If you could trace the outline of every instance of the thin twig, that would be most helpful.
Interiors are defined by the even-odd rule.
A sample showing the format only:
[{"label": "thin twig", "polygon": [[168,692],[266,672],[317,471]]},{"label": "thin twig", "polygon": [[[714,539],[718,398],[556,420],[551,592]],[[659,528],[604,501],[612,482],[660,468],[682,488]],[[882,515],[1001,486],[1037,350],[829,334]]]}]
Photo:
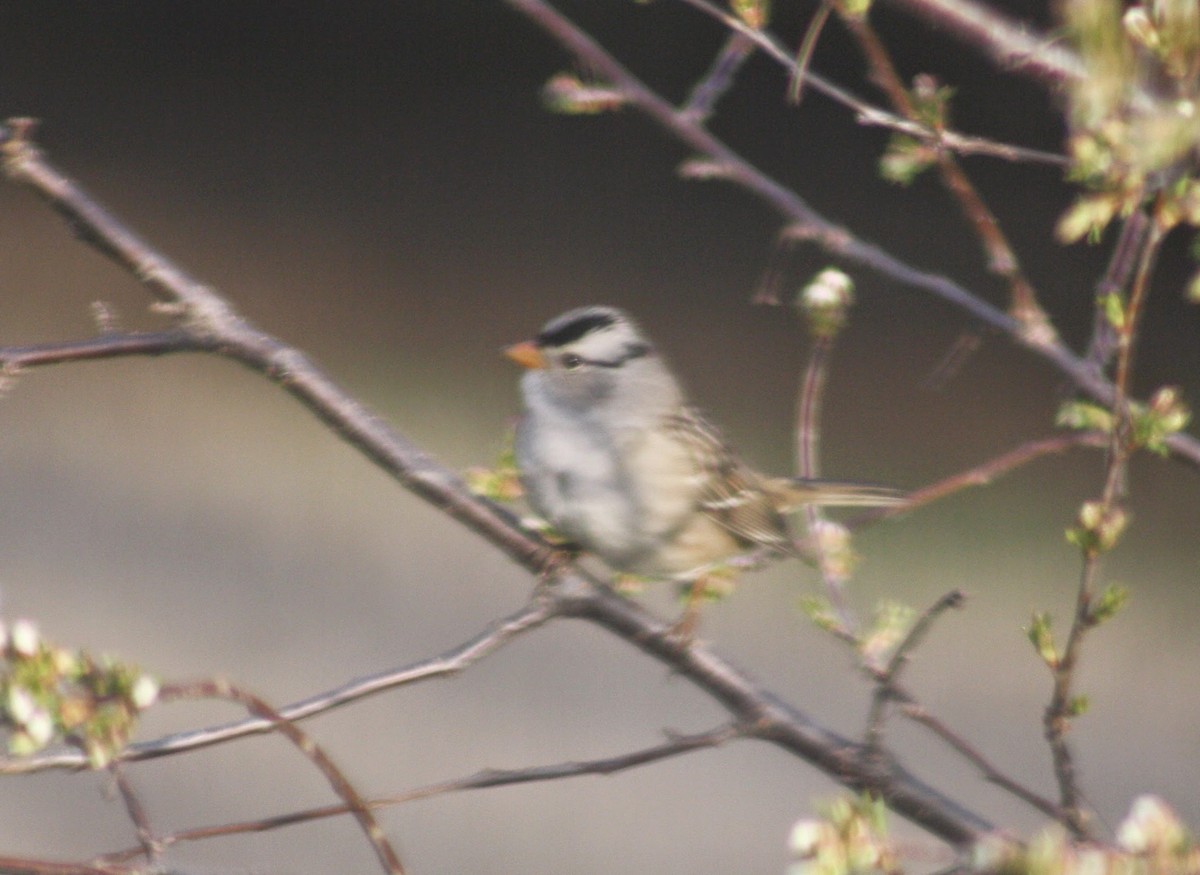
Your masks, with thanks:
[{"label": "thin twig", "polygon": [[[491,624],[484,631],[441,655],[357,679],[278,709],[278,717],[293,723],[351,704],[381,692],[420,682],[454,675],[483,659],[516,637],[545,623],[554,613],[553,603],[541,598],[535,598],[508,617]],[[122,754],[122,761],[137,761],[188,752],[250,736],[272,732],[275,727],[274,721],[261,717],[253,718],[169,735],[155,740],[131,744]],[[0,774],[14,774],[57,769],[83,769],[89,766],[86,758],[80,751],[68,750],[22,758],[0,759]]]},{"label": "thin twig", "polygon": [[[801,478],[812,479],[819,477],[818,452],[821,407],[835,338],[832,333],[815,332],[811,351],[800,384],[796,408],[796,456],[797,473]],[[845,598],[844,575],[837,573],[829,559],[829,551],[824,547],[820,532],[824,516],[816,504],[804,504],[805,523],[816,554],[817,564],[830,604],[836,615],[840,629],[834,630],[844,640],[856,642],[857,622]]]},{"label": "thin twig", "polygon": [[160,701],[216,698],[236,702],[260,719],[269,721],[272,727],[290,741],[322,774],[334,792],[343,802],[346,810],[355,818],[375,852],[383,869],[391,875],[404,875],[404,867],[368,805],[353,785],[319,745],[293,722],[285,718],[261,698],[224,680],[206,680],[188,683],[164,685],[160,693]]},{"label": "thin twig", "polygon": [[[982,244],[988,269],[1008,281],[1010,296],[1009,311],[1026,332],[1042,335],[1035,342],[1054,342],[1056,335],[1049,317],[1039,303],[1032,285],[1022,271],[1016,254],[994,215],[959,164],[952,152],[938,147],[934,155],[944,186],[959,203],[960,209]],[[894,66],[889,52],[866,16],[846,12],[842,0],[830,0],[839,12],[843,23],[858,43],[868,63],[874,80],[883,90],[898,113],[915,124],[922,120],[917,106]]]},{"label": "thin twig", "polygon": [[1098,432],[1073,432],[1026,442],[1011,450],[970,468],[908,493],[904,504],[889,508],[874,508],[861,513],[845,523],[850,529],[855,530],[883,518],[900,514],[932,503],[964,489],[987,484],[1015,469],[1045,456],[1081,447],[1104,449],[1108,445],[1109,435]]},{"label": "thin twig", "polygon": [[0,875],[146,875],[145,864],[137,863],[132,865],[104,864],[93,862],[64,862],[14,857],[0,856]]},{"label": "thin twig", "polygon": [[214,351],[215,345],[180,328],[155,332],[108,333],[87,339],[18,346],[0,347],[0,367],[8,374],[19,373],[21,369],[72,362],[144,355],[157,355],[181,352]]},{"label": "thin twig", "polygon": [[[486,769],[464,777],[436,783],[391,796],[367,800],[364,805],[372,810],[401,805],[414,801],[470,790],[557,780],[588,775],[608,775],[662,760],[718,746],[744,735],[744,730],[736,725],[726,724],[706,732],[691,734],[670,733],[663,743],[612,757],[512,769]],[[190,841],[267,831],[349,813],[349,807],[343,804],[315,807],[262,819],[182,830],[159,839],[164,846]],[[136,857],[140,850],[132,848],[105,855],[105,861],[121,862]]]},{"label": "thin twig", "polygon": [[954,590],[945,594],[926,609],[919,617],[893,652],[886,667],[876,678],[876,686],[868,716],[864,738],[864,747],[869,752],[877,752],[881,749],[887,704],[895,698],[900,674],[910,655],[923,639],[938,617],[950,608],[960,608],[967,596],[960,590]]},{"label": "thin twig", "polygon": [[148,815],[138,796],[129,781],[124,769],[124,765],[119,761],[114,761],[109,765],[109,769],[127,812],[135,828],[142,856],[151,863],[157,863],[161,855],[163,845],[150,824]]},{"label": "thin twig", "polygon": [[975,748],[936,717],[929,713],[925,707],[912,701],[904,701],[901,711],[905,716],[928,729],[977,768],[987,781],[1000,787],[1055,820],[1063,819],[1063,809],[1052,801],[1036,793],[1003,773]]},{"label": "thin twig", "polygon": [[1150,222],[1144,209],[1136,209],[1122,221],[1119,235],[1105,272],[1095,289],[1095,310],[1093,331],[1084,358],[1101,374],[1117,350],[1118,342],[1117,333],[1110,320],[1103,304],[1107,294],[1123,294],[1137,266],[1138,256],[1145,244]]},{"label": "thin twig", "polygon": [[810,66],[817,42],[832,12],[832,0],[821,0],[805,32],[795,56],[793,69],[789,77],[788,98],[789,102],[796,106],[800,104],[803,93],[803,87],[808,76]]},{"label": "thin twig", "polygon": [[709,0],[681,0],[686,4],[717,20],[730,30],[751,39],[764,53],[787,71],[790,81],[802,80],[804,85],[852,111],[860,124],[886,128],[964,155],[980,155],[1016,162],[1024,162],[1066,166],[1070,161],[1063,155],[963,134],[949,129],[934,132],[926,125],[908,120],[871,103],[807,68],[802,57],[795,56],[779,40],[766,30],[750,27],[743,21]]},{"label": "thin twig", "polygon": [[699,123],[706,122],[715,110],[717,103],[733,84],[738,71],[755,49],[755,43],[745,34],[735,32],[730,34],[706,75],[696,83],[683,107],[682,112],[691,116]]},{"label": "thin twig", "polygon": [[[1102,555],[1106,548],[1089,539],[1083,547],[1083,559],[1072,624],[1065,647],[1052,664],[1053,691],[1044,716],[1045,736],[1050,746],[1063,812],[1063,822],[1078,838],[1087,838],[1090,832],[1082,801],[1074,758],[1067,736],[1075,710],[1074,673],[1086,635],[1098,623],[1092,608]],[[1103,518],[1116,511],[1128,461],[1135,449],[1128,397],[1138,330],[1149,291],[1151,275],[1166,229],[1152,218],[1138,254],[1136,271],[1120,323],[1114,326],[1117,338],[1113,418],[1104,484],[1099,506],[1099,516]]]}]

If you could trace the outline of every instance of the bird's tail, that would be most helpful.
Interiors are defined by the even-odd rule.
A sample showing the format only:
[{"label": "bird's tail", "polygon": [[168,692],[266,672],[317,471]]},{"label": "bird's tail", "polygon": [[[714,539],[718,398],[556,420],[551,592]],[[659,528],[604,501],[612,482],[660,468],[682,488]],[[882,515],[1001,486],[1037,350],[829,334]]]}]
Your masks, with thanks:
[{"label": "bird's tail", "polygon": [[770,491],[776,496],[778,509],[783,512],[789,512],[805,505],[860,506],[894,506],[904,503],[906,496],[898,490],[875,484],[856,482],[784,477],[772,479],[769,484]]}]

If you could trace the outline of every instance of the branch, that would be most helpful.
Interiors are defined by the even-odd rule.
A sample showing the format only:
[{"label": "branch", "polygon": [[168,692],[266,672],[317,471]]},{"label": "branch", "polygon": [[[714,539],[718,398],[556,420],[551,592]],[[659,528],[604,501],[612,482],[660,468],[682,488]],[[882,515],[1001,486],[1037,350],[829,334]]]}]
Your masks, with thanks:
[{"label": "branch", "polygon": [[145,875],[146,870],[144,865],[140,863],[129,866],[119,865],[61,862],[0,856],[0,875]]},{"label": "branch", "polygon": [[707,120],[715,110],[716,104],[732,85],[737,72],[754,51],[754,42],[744,34],[733,32],[714,61],[709,71],[692,89],[683,110],[701,123]]},{"label": "branch", "polygon": [[1060,821],[1064,818],[1063,809],[1051,801],[1025,787],[1002,772],[966,741],[918,703],[905,700],[901,712],[911,720],[927,728],[975,766],[988,781],[1000,787],[1053,819]]},{"label": "branch", "polygon": [[782,701],[719,657],[705,643],[681,644],[671,625],[650,615],[638,605],[603,586],[580,578],[564,579],[555,587],[559,613],[592,621],[642,650],[706,691],[729,711],[737,725],[747,726],[747,736],[765,740],[795,754],[852,789],[870,791],[880,796],[892,809],[956,846],[974,841],[993,829],[989,823],[914,777],[897,764],[868,761],[861,746],[817,724],[804,713]]},{"label": "branch", "polygon": [[876,689],[868,717],[864,743],[869,751],[877,751],[881,749],[887,703],[898,697],[897,693],[900,673],[908,661],[909,654],[920,644],[936,619],[947,610],[961,607],[967,596],[960,590],[954,590],[945,594],[922,613],[892,654],[887,666],[876,677]]},{"label": "branch", "polygon": [[909,493],[903,505],[891,508],[876,508],[865,511],[846,523],[849,528],[856,529],[880,519],[901,514],[932,503],[967,488],[985,485],[1017,468],[1044,456],[1079,447],[1106,448],[1110,440],[1108,435],[1100,432],[1073,432],[1025,442],[1011,450],[977,465]]},{"label": "branch", "polygon": [[[13,180],[28,186],[48,201],[82,239],[132,273],[181,322],[177,330],[186,333],[192,344],[213,349],[262,373],[294,396],[343,438],[410,490],[477,532],[523,566],[540,572],[555,554],[551,546],[522,530],[507,511],[470,493],[459,478],[373,414],[339,386],[305,354],[262,331],[235,312],[225,299],[192,277],[154,249],[49,162],[31,138],[33,122],[17,118],[0,129],[0,149],[6,174]],[[124,354],[115,346],[98,341],[97,353]]]},{"label": "branch", "polygon": [[[792,79],[851,110],[860,124],[886,128],[964,155],[984,155],[1005,160],[1068,166],[1069,160],[1062,155],[963,134],[950,129],[934,130],[925,125],[899,116],[871,103],[809,69],[803,56],[796,57],[768,31],[750,27],[738,17],[730,14],[709,0],[682,0],[687,4],[720,22],[735,34],[751,41],[770,58],[782,66]],[[793,84],[791,99],[795,97]]]},{"label": "branch", "polygon": [[[944,186],[959,203],[960,209],[983,246],[988,270],[1008,281],[1010,293],[1009,313],[1020,322],[1024,334],[1031,336],[1038,331],[1046,334],[1037,342],[1054,342],[1056,334],[1048,316],[1038,301],[1034,288],[1021,268],[1016,254],[994,215],[950,151],[939,148],[933,152]],[[918,122],[922,116],[913,97],[901,79],[884,44],[866,17],[848,13],[843,2],[835,2],[836,7],[845,26],[856,40],[872,72],[872,78],[883,90],[897,111],[911,122]]]},{"label": "branch", "polygon": [[97,360],[139,355],[159,355],[180,352],[215,351],[215,345],[180,329],[154,332],[110,333],[81,340],[19,346],[0,347],[0,370],[11,376],[26,368],[80,361]]},{"label": "branch", "polygon": [[[432,784],[393,796],[369,800],[364,804],[372,810],[467,790],[555,780],[586,775],[608,775],[664,759],[718,746],[744,735],[744,730],[734,725],[725,725],[709,731],[695,734],[668,734],[667,741],[654,746],[607,758],[514,769],[486,769],[465,777]],[[350,813],[348,805],[328,805],[288,813],[270,818],[182,830],[158,839],[163,846],[211,838],[266,831]],[[107,861],[120,862],[140,856],[140,849],[132,848],[104,856]]]},{"label": "branch", "polygon": [[1075,672],[1085,636],[1102,621],[1094,604],[1101,557],[1116,544],[1124,525],[1125,513],[1119,506],[1128,460],[1138,448],[1128,397],[1138,330],[1149,292],[1150,278],[1166,229],[1156,214],[1141,239],[1132,286],[1119,323],[1114,325],[1116,346],[1116,396],[1113,403],[1113,418],[1102,497],[1096,502],[1093,523],[1087,523],[1081,510],[1078,542],[1083,560],[1072,625],[1063,651],[1046,660],[1053,674],[1052,696],[1044,714],[1045,736],[1050,746],[1064,812],[1063,823],[1081,840],[1089,837],[1087,818],[1081,804],[1082,796],[1078,783],[1073,754],[1067,737],[1078,701],[1074,692]]},{"label": "branch", "polygon": [[[367,676],[280,708],[277,715],[280,719],[295,722],[330,711],[384,691],[431,679],[452,676],[484,658],[517,636],[541,625],[553,614],[553,605],[544,598],[535,598],[512,615],[491,625],[480,634],[441,655],[404,667]],[[275,724],[271,719],[257,717],[201,729],[173,734],[152,741],[131,744],[120,757],[124,761],[136,761],[183,753],[238,739],[273,731]],[[83,769],[88,767],[87,759],[81,751],[68,750],[22,758],[0,758],[0,774],[18,774],[57,769]]]},{"label": "branch", "polygon": [[237,703],[259,718],[270,722],[271,726],[288,740],[320,771],[336,795],[343,800],[345,809],[352,814],[375,851],[383,870],[391,875],[404,875],[404,867],[365,801],[356,789],[319,745],[293,722],[285,718],[261,698],[223,680],[168,685],[162,688],[160,696],[163,701],[206,698],[217,698]]},{"label": "branch", "polygon": [[1065,80],[1082,78],[1085,74],[1082,63],[1077,55],[1024,24],[1013,20],[973,0],[883,0],[924,20],[932,26],[981,50],[1003,69],[1026,74],[1055,89],[1064,84]]},{"label": "branch", "polygon": [[154,865],[159,864],[164,845],[153,830],[144,807],[124,771],[124,764],[118,760],[110,764],[109,769],[126,810],[134,826],[139,841],[138,854]]},{"label": "branch", "polygon": [[[851,788],[877,792],[894,810],[956,846],[974,841],[993,828],[987,821],[927,785],[894,763],[866,762],[862,746],[824,728],[802,712],[785,703],[701,643],[682,644],[671,625],[605,586],[571,570],[557,575],[541,587],[532,602],[500,624],[442,657],[417,663],[409,668],[373,676],[280,709],[280,718],[297,721],[380,690],[454,673],[491,652],[502,642],[555,616],[574,617],[593,622],[648,654],[699,687],[729,711],[736,726],[745,727],[744,736],[765,740],[795,754]],[[260,718],[131,745],[122,759],[137,760],[173,754],[272,730],[272,721]],[[77,752],[67,752],[5,763],[2,772],[25,772],[55,768],[82,768],[87,764]]]}]

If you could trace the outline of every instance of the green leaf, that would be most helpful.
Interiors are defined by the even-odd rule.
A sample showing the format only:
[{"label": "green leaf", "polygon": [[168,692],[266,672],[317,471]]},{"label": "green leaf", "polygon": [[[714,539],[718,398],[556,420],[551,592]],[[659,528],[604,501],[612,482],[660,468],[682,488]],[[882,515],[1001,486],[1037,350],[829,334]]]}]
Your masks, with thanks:
[{"label": "green leaf", "polygon": [[[1200,271],[1197,271],[1190,279],[1186,288],[1185,297],[1189,303],[1200,304]],[[1200,236],[1196,239],[1200,240]]]},{"label": "green leaf", "polygon": [[859,641],[859,649],[868,664],[882,666],[911,629],[916,616],[914,609],[902,603],[890,600],[884,600],[877,605],[871,626]]},{"label": "green leaf", "polygon": [[801,598],[799,605],[801,609],[815,626],[823,631],[832,631],[840,627],[840,623],[830,603],[826,598],[814,596]]},{"label": "green leaf", "polygon": [[1112,619],[1124,605],[1129,596],[1129,591],[1126,587],[1115,583],[1107,586],[1093,604],[1089,613],[1089,619],[1095,626]]},{"label": "green leaf", "polygon": [[1087,695],[1081,694],[1071,698],[1067,704],[1067,712],[1069,717],[1078,717],[1084,715],[1090,707],[1090,701]]},{"label": "green leaf", "polygon": [[627,100],[624,94],[616,88],[603,83],[584,82],[573,73],[559,73],[551,78],[542,89],[542,99],[544,104],[550,111],[574,115],[593,115],[612,111],[620,108]]},{"label": "green leaf", "polygon": [[1177,387],[1166,386],[1156,391],[1147,406],[1137,405],[1132,407],[1133,440],[1135,444],[1163,456],[1169,455],[1169,448],[1166,444],[1166,439],[1185,428],[1191,420],[1191,410],[1181,398]]},{"label": "green leaf", "polygon": [[1120,208],[1120,201],[1116,196],[1102,194],[1082,197],[1061,216],[1056,227],[1056,235],[1060,242],[1067,244],[1076,242],[1086,236],[1093,243],[1098,242],[1100,236]]},{"label": "green leaf", "polygon": [[1108,322],[1119,331],[1123,329],[1126,324],[1127,318],[1125,311],[1125,303],[1121,295],[1115,292],[1109,292],[1098,297],[1098,304]]},{"label": "green leaf", "polygon": [[908,186],[923,172],[933,165],[936,159],[936,154],[930,146],[910,136],[902,134],[895,134],[889,140],[888,145],[879,163],[879,174],[887,181],[901,185]]},{"label": "green leaf", "polygon": [[1066,530],[1066,540],[1087,554],[1106,552],[1115,547],[1129,522],[1129,516],[1120,506],[1106,504],[1101,501],[1087,501],[1082,504],[1078,516],[1079,526]]},{"label": "green leaf", "polygon": [[1065,401],[1059,408],[1055,421],[1057,425],[1084,431],[1090,431],[1111,432],[1113,424],[1113,416],[1111,411],[1107,408],[1089,401],[1079,400]]},{"label": "green leaf", "polygon": [[770,15],[770,0],[730,0],[730,5],[733,11],[748,27],[759,30],[765,27],[768,23]]},{"label": "green leaf", "polygon": [[1026,633],[1039,656],[1046,665],[1053,669],[1058,666],[1060,658],[1055,646],[1051,629],[1052,621],[1048,612],[1040,612],[1032,615],[1031,621]]}]

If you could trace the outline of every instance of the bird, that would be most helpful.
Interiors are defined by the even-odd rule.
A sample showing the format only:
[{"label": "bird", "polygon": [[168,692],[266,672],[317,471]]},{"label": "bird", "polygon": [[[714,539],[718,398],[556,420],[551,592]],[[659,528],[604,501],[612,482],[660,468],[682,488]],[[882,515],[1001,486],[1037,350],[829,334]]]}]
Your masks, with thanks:
[{"label": "bird", "polygon": [[516,428],[514,448],[519,478],[531,508],[568,539],[618,572],[650,578],[694,581],[729,560],[750,555],[803,556],[788,527],[787,512],[804,505],[880,506],[901,503],[898,491],[870,484],[765,475],[747,465],[714,426],[691,405],[671,368],[631,315],[616,307],[592,305],[571,310],[548,321],[535,338],[505,348],[505,356],[525,369],[519,383],[524,409]]}]

